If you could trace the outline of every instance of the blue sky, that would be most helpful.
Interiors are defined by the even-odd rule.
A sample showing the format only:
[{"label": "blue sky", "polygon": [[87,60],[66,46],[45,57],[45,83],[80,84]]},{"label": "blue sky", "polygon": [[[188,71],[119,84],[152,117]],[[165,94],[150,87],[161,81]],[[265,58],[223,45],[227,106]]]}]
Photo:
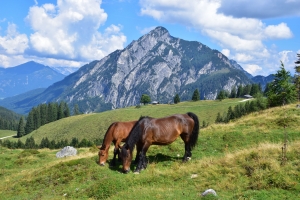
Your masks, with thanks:
[{"label": "blue sky", "polygon": [[94,60],[99,60],[117,49],[124,49],[132,40],[136,40],[157,26],[166,27],[172,36],[191,41],[198,41],[213,49],[217,49],[229,58],[235,60],[246,70],[253,75],[267,75],[275,72],[279,69],[281,60],[293,75],[297,55],[300,51],[300,0],[254,0],[250,1],[245,0],[163,0],[71,0],[0,0],[0,67],[12,67],[33,60],[42,64],[55,67],[64,66],[79,67]]}]

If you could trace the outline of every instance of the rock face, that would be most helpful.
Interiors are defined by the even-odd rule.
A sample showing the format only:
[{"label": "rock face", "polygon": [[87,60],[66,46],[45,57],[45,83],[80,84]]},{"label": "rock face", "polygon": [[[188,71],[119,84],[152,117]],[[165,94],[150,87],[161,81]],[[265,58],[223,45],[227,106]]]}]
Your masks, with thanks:
[{"label": "rock face", "polygon": [[178,38],[172,37],[166,29],[162,27],[158,27],[137,40],[128,45],[125,49],[116,51],[110,54],[99,61],[94,61],[82,67],[77,71],[49,87],[42,93],[30,99],[26,102],[22,101],[22,106],[26,105],[27,107],[34,106],[38,103],[50,102],[63,100],[71,105],[78,104],[82,112],[88,113],[89,112],[101,111],[140,104],[141,94],[146,94],[150,96],[152,101],[158,101],[161,103],[166,103],[173,102],[174,95],[179,94],[181,101],[190,100],[195,89],[200,91],[201,99],[215,99],[220,90],[226,90],[230,91],[235,86],[253,83],[238,64],[230,60],[217,50],[213,50],[200,42],[183,40]]},{"label": "rock face", "polygon": [[68,146],[65,147],[60,151],[56,153],[56,157],[58,158],[62,158],[64,157],[77,155],[77,151],[74,147]]}]

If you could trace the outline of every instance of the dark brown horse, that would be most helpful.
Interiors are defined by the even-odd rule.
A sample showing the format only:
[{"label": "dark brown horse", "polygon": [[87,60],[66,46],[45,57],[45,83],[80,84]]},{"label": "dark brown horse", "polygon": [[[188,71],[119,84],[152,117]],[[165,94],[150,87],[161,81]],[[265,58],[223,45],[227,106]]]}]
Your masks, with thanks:
[{"label": "dark brown horse", "polygon": [[146,153],[150,145],[166,145],[170,144],[176,140],[179,135],[185,144],[185,153],[182,160],[185,161],[189,160],[192,155],[191,151],[195,146],[198,139],[199,131],[199,121],[197,116],[193,113],[190,112],[186,114],[178,114],[163,118],[159,118],[141,117],[132,129],[126,141],[121,150],[121,152],[123,163],[123,172],[126,173],[130,171],[130,167],[132,159],[132,154],[135,144],[137,147],[137,159],[138,163],[136,167],[135,172],[139,173],[141,169],[146,169],[147,165]]},{"label": "dark brown horse", "polygon": [[117,157],[117,154],[120,159],[119,153],[120,143],[125,141],[134,125],[137,121],[130,121],[128,122],[115,122],[110,125],[104,137],[102,145],[99,149],[100,150],[98,154],[99,156],[99,164],[103,166],[107,160],[108,158],[108,154],[111,143],[113,142],[115,147],[114,150],[114,156],[111,165],[115,165],[116,163],[116,155]]}]

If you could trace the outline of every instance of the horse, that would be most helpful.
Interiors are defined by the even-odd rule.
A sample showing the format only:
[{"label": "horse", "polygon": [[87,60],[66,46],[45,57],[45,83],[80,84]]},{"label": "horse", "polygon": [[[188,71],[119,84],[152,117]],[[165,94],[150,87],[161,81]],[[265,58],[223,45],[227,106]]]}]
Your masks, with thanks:
[{"label": "horse", "polygon": [[115,165],[116,163],[116,157],[118,153],[118,158],[120,159],[119,151],[120,147],[120,143],[125,141],[134,125],[137,121],[130,121],[128,122],[115,122],[110,125],[104,137],[103,142],[101,147],[98,147],[99,151],[98,156],[99,154],[99,165],[104,166],[108,158],[108,154],[111,142],[113,142],[115,147],[114,150],[114,156],[111,165]]},{"label": "horse", "polygon": [[121,149],[121,155],[123,162],[123,172],[127,174],[130,170],[130,167],[132,159],[132,153],[136,144],[137,148],[137,156],[136,158],[137,164],[136,168],[134,172],[138,174],[141,170],[146,169],[147,165],[146,153],[148,149],[151,145],[168,145],[175,141],[179,135],[184,142],[185,146],[185,153],[182,159],[183,163],[184,162],[188,161],[192,155],[191,151],[195,146],[197,142],[199,133],[199,121],[198,117],[193,113],[189,112],[185,114],[177,114],[162,118],[141,117],[134,126],[130,132],[129,135]]}]

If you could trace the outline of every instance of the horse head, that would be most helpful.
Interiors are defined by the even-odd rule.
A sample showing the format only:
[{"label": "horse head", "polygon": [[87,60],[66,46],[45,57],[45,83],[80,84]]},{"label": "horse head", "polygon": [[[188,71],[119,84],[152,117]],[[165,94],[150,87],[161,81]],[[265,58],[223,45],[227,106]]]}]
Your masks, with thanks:
[{"label": "horse head", "polygon": [[130,149],[128,145],[129,144],[124,144],[121,150],[121,154],[123,165],[123,171],[124,173],[128,173],[130,171],[130,167],[132,160],[132,151],[130,151]]},{"label": "horse head", "polygon": [[108,157],[108,150],[106,150],[106,146],[104,145],[103,145],[99,148],[98,147],[99,151],[99,154],[98,152],[99,158],[99,164],[100,166],[104,166],[106,161]]}]

